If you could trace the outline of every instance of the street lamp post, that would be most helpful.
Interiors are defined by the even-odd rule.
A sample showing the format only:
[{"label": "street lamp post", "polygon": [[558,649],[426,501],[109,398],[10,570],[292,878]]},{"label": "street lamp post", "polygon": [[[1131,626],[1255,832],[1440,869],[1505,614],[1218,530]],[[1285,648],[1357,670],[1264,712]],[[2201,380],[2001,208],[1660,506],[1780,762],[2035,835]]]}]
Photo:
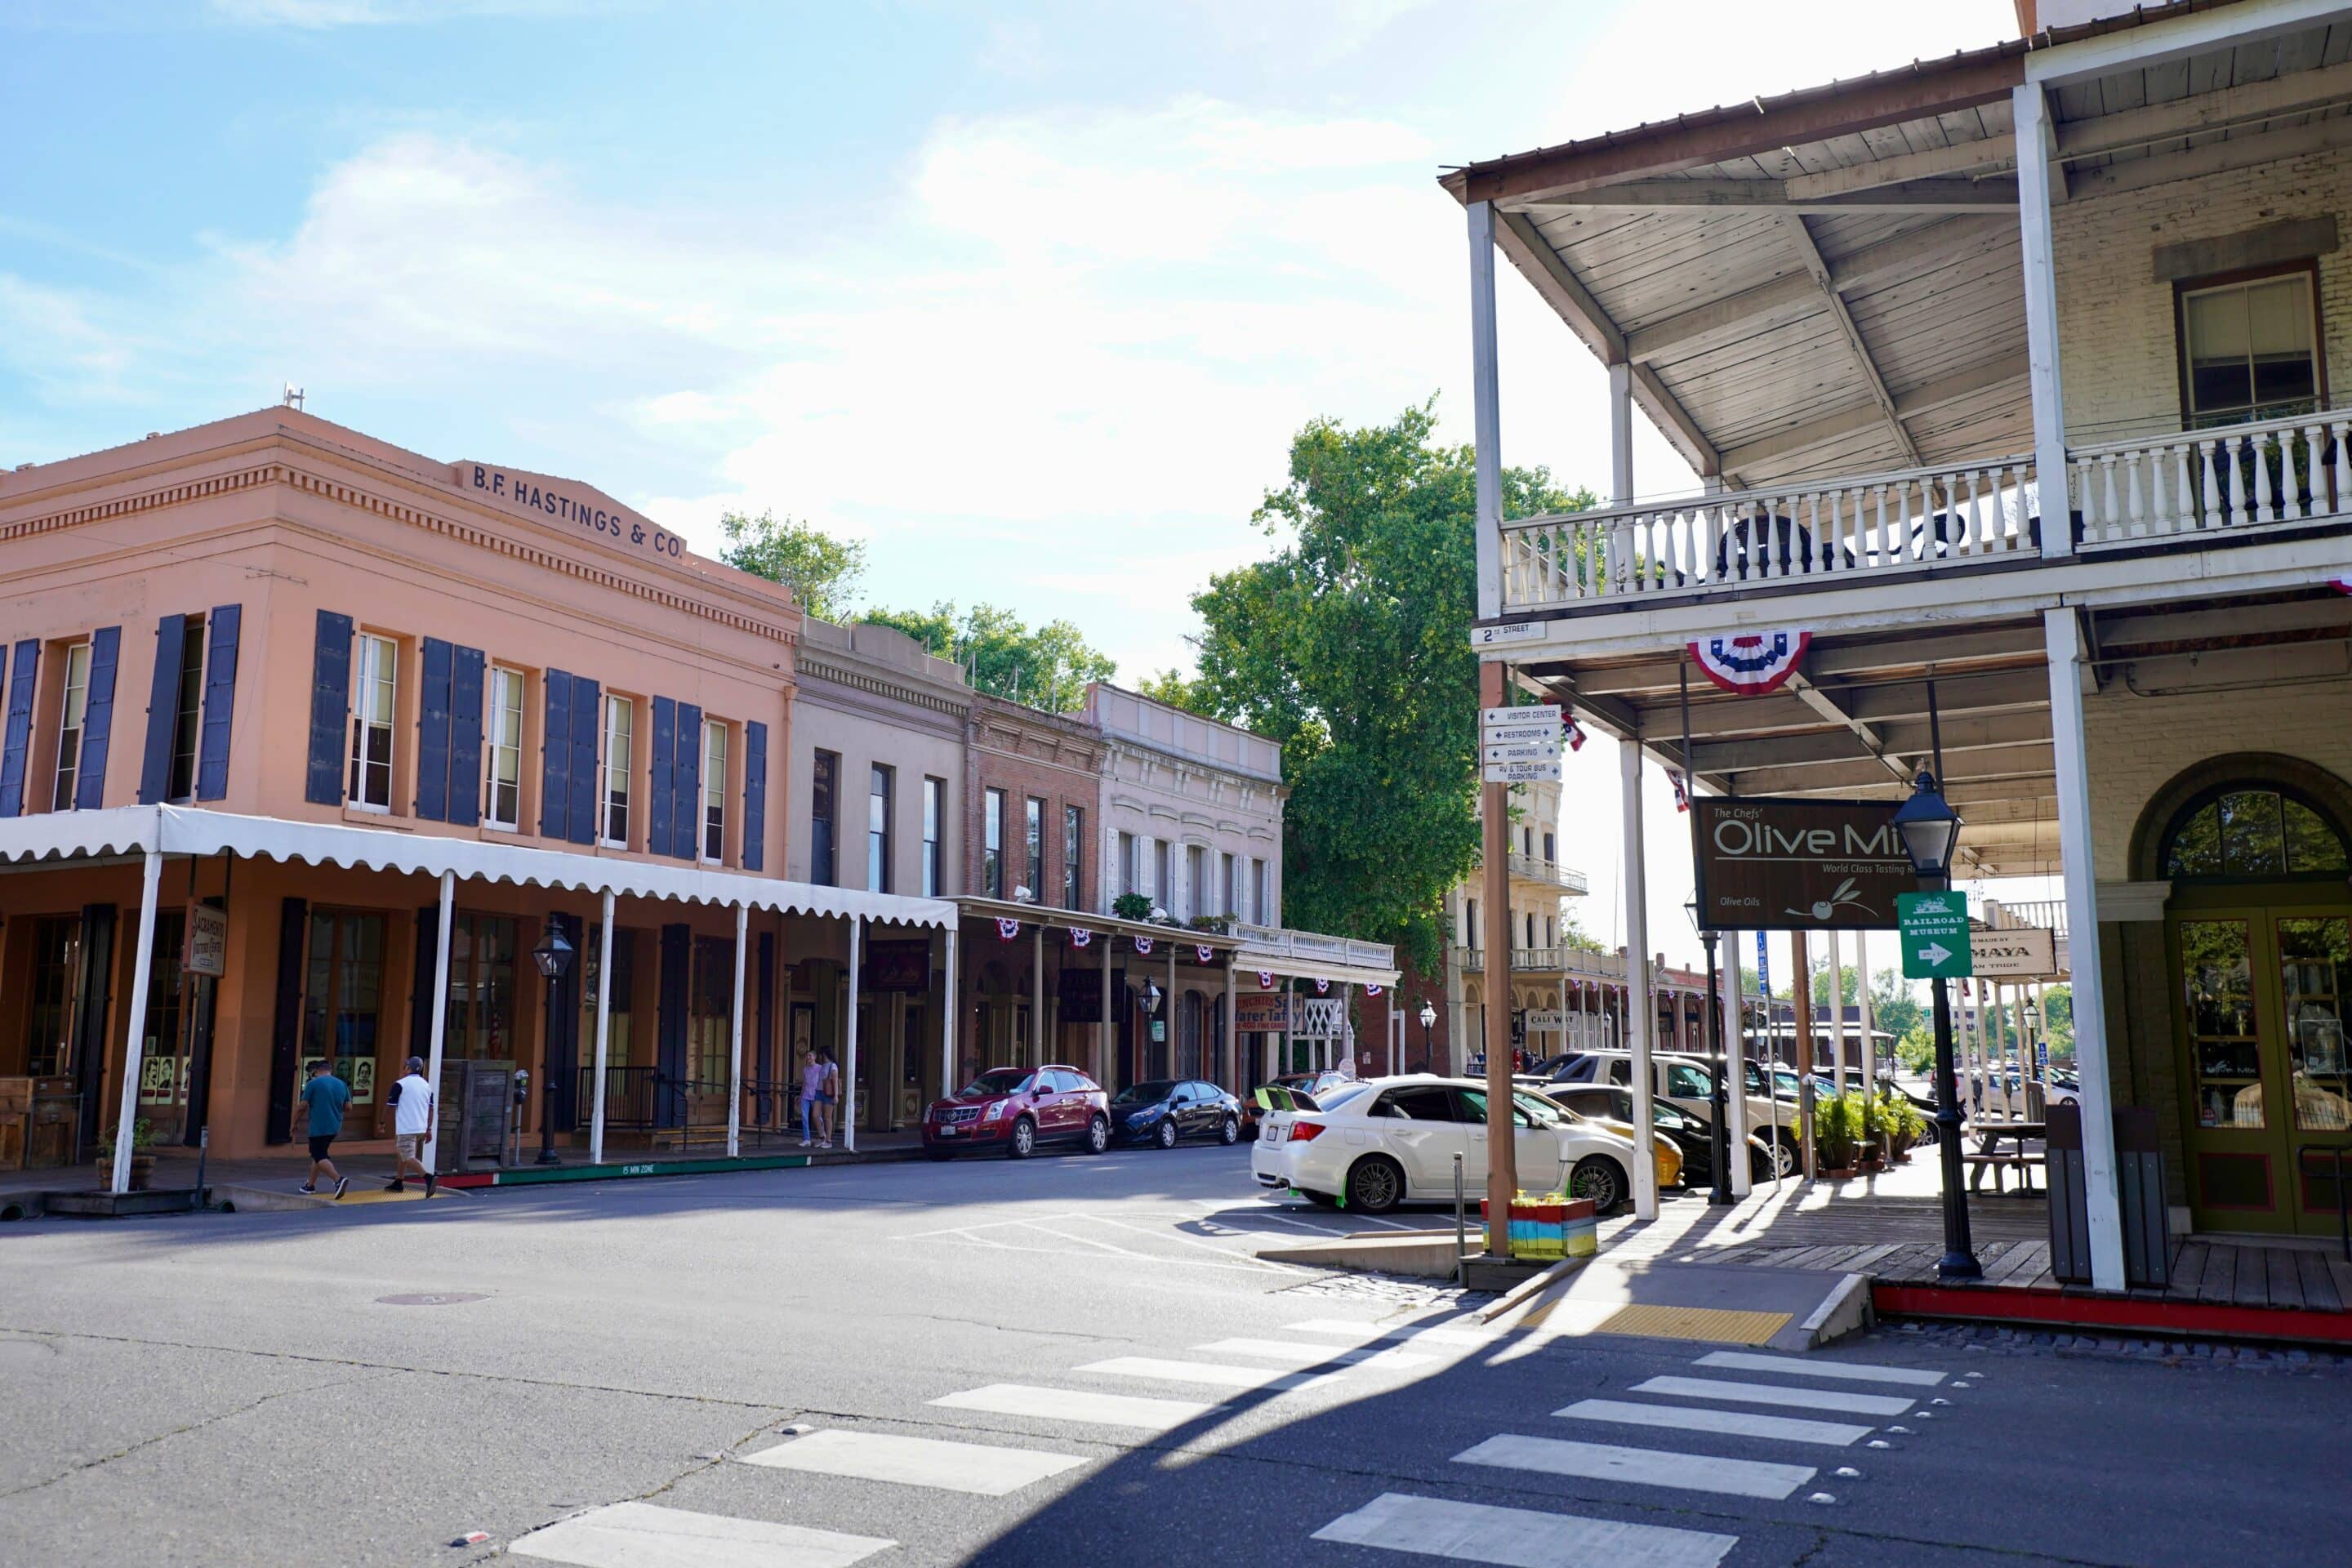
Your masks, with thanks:
[{"label": "street lamp post", "polygon": [[[1982,1268],[1973,1254],[1962,1177],[1958,1099],[1954,1063],[1951,1011],[1947,980],[1939,976],[1932,979],[1938,1156],[1941,1174],[1946,1252],[1937,1268],[1939,1279],[1963,1280],[1981,1279]],[[1893,819],[1923,892],[1948,889],[1951,858],[1962,823],[1941,795],[1932,773],[1923,771],[1917,775],[1913,795],[1899,807]]]},{"label": "street lamp post", "polygon": [[1419,1012],[1419,1018],[1423,1029],[1424,1046],[1421,1070],[1427,1071],[1432,1057],[1431,1033],[1436,1018],[1436,1012],[1432,1003],[1425,996]]},{"label": "street lamp post", "polygon": [[1707,969],[1707,1034],[1712,1072],[1711,1107],[1712,1123],[1710,1133],[1712,1178],[1708,1201],[1711,1206],[1727,1206],[1737,1202],[1730,1187],[1728,1168],[1731,1157],[1727,1126],[1727,1086],[1728,1064],[1726,1058],[1718,990],[1718,931],[1700,922],[1696,894],[1685,905],[1685,912],[1706,948]]},{"label": "street lamp post", "polygon": [[[540,972],[549,984],[545,1037],[551,1039],[559,1001],[558,988],[572,962],[574,950],[551,915],[531,955]],[[543,1084],[541,1144],[537,1164],[553,1165],[561,1163],[553,1145],[553,1126],[556,1103],[556,1079],[551,1060],[542,1064]]]}]

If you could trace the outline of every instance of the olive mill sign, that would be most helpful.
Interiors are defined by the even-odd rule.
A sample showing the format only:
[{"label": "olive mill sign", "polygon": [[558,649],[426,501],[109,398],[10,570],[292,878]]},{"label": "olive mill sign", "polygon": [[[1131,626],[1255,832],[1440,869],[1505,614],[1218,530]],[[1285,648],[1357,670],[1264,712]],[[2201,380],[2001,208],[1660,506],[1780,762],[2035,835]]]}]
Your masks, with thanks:
[{"label": "olive mill sign", "polygon": [[1895,926],[1895,895],[1915,890],[1917,882],[1893,820],[1895,802],[1717,796],[1691,801],[1697,847],[1698,902],[1702,927],[1717,930],[1884,930]]}]

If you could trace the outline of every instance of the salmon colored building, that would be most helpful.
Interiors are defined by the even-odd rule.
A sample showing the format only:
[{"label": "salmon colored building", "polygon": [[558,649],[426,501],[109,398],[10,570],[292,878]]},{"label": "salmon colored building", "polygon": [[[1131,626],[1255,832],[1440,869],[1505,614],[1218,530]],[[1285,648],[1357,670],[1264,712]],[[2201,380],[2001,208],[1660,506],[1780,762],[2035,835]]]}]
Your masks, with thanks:
[{"label": "salmon colored building", "polygon": [[[216,1158],[300,1146],[296,1093],[308,1059],[329,1057],[354,1092],[342,1148],[389,1135],[385,1093],[410,1054],[429,1058],[441,1095],[441,1167],[477,1152],[513,1068],[530,1074],[520,1133],[601,1159],[606,1141],[729,1152],[790,1114],[780,1035],[797,998],[824,997],[852,1066],[865,931],[951,944],[955,914],[945,901],[789,880],[786,818],[800,612],[785,589],[692,554],[680,538],[588,485],[479,460],[436,461],[291,409],[270,409],[0,477],[0,1166],[74,1163],[128,1114],[160,1145],[209,1140]],[[552,932],[573,955],[551,983],[533,960]]]}]

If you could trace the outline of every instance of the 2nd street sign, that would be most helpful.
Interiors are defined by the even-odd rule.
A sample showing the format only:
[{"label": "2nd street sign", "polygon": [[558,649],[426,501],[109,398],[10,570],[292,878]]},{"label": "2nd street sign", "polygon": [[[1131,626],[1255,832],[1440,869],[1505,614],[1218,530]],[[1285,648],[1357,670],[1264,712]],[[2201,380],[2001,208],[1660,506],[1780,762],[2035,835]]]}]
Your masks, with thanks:
[{"label": "2nd street sign", "polygon": [[1972,973],[1972,952],[1965,892],[1950,890],[1940,892],[1911,892],[1895,895],[1903,976],[1913,979],[1965,978]]}]

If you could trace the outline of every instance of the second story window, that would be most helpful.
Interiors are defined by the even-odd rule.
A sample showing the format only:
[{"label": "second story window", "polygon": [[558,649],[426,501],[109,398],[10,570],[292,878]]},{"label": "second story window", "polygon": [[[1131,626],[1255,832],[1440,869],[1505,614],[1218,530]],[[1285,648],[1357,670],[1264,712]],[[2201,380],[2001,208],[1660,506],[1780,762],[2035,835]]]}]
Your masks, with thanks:
[{"label": "second story window", "polygon": [[52,809],[59,811],[72,810],[86,720],[92,647],[86,642],[71,646],[67,651]]},{"label": "second story window", "polygon": [[165,798],[174,804],[193,801],[200,742],[205,651],[205,617],[200,615],[186,615],[176,686],[171,758]]},{"label": "second story window", "polygon": [[811,880],[818,885],[832,886],[837,882],[836,850],[836,830],[840,758],[838,753],[817,750],[813,758],[811,819]]},{"label": "second story window", "polygon": [[866,889],[879,892],[893,892],[892,854],[893,769],[878,763],[870,766]]},{"label": "second story window", "polygon": [[1270,901],[1265,863],[1263,859],[1253,858],[1251,861],[1251,898],[1254,919],[1257,923],[1267,926],[1276,926],[1276,912]]},{"label": "second story window", "polygon": [[2179,298],[2185,416],[2192,429],[2302,413],[2315,407],[2319,391],[2318,332],[2309,271],[2299,267],[2291,272],[2215,287],[2182,289]]},{"label": "second story window", "polygon": [[1479,928],[1477,917],[1478,913],[1477,900],[1474,897],[1465,899],[1465,946],[1475,948],[1483,945],[1483,938]]},{"label": "second story window", "polygon": [[1185,915],[1197,917],[1210,912],[1206,867],[1207,852],[1203,846],[1188,847],[1186,856]]},{"label": "second story window", "polygon": [[1549,831],[1543,835],[1543,857],[1546,862],[1556,862],[1557,858],[1555,835]]},{"label": "second story window", "polygon": [[1044,821],[1045,803],[1037,797],[1028,797],[1025,801],[1024,828],[1025,872],[1024,883],[1033,898],[1042,902],[1046,895],[1044,873]]},{"label": "second story window", "polygon": [[703,727],[703,761],[701,784],[701,858],[706,863],[718,864],[723,860],[725,845],[725,804],[727,796],[729,732],[726,723],[717,721],[706,721]]},{"label": "second story window", "polygon": [[352,807],[386,813],[391,810],[394,726],[396,690],[397,645],[390,638],[363,634],[356,638],[354,650],[352,745],[347,800]]},{"label": "second story window", "polygon": [[1134,834],[1122,831],[1118,836],[1119,861],[1119,891],[1123,894],[1139,891],[1139,873],[1137,839]]},{"label": "second story window", "polygon": [[1153,885],[1151,892],[1156,902],[1171,913],[1174,898],[1171,868],[1170,846],[1166,840],[1154,839],[1153,844]]},{"label": "second story window", "polygon": [[983,793],[983,841],[982,893],[989,898],[1003,899],[1005,894],[1003,877],[1003,846],[1005,799],[1003,791],[992,788]]},{"label": "second story window", "polygon": [[488,826],[514,831],[520,827],[524,698],[524,676],[518,670],[494,667],[490,672],[485,715],[486,773],[483,819]]},{"label": "second story window", "polygon": [[1064,820],[1062,907],[1071,910],[1083,909],[1083,874],[1085,832],[1083,809],[1076,805],[1066,805]]},{"label": "second story window", "polygon": [[629,698],[607,694],[604,700],[599,840],[608,847],[627,848],[629,842],[634,727],[634,705]]},{"label": "second story window", "polygon": [[925,897],[940,897],[943,887],[941,828],[944,817],[944,780],[927,776],[924,781],[924,796],[922,893]]},{"label": "second story window", "polygon": [[1239,909],[1236,900],[1236,858],[1229,852],[1222,855],[1222,908],[1219,911],[1230,919],[1239,919]]}]

